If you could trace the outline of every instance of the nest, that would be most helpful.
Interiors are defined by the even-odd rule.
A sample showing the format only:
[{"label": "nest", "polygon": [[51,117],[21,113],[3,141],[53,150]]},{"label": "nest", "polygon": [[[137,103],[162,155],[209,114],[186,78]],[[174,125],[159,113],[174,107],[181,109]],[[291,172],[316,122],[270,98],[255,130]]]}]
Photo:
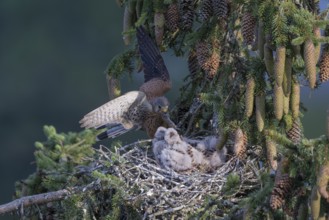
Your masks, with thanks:
[{"label": "nest", "polygon": [[[197,211],[202,212],[213,201],[221,202],[226,208],[230,209],[239,202],[242,197],[255,189],[260,187],[259,175],[260,171],[259,162],[256,158],[245,161],[240,161],[237,157],[232,157],[223,165],[214,172],[210,173],[203,173],[198,171],[187,173],[178,173],[172,170],[167,170],[160,168],[155,159],[152,151],[151,140],[147,140],[142,142],[137,142],[117,149],[113,152],[109,151],[106,147],[102,146],[97,150],[100,154],[99,161],[107,161],[111,158],[115,158],[118,162],[113,164],[110,169],[111,174],[116,176],[125,184],[124,188],[125,192],[124,200],[138,210],[144,218],[157,218],[161,216],[162,219],[184,216],[190,216]],[[233,189],[226,185],[229,175],[233,175],[238,178],[238,182]],[[225,214],[218,208],[214,209],[216,216],[222,216]]]}]

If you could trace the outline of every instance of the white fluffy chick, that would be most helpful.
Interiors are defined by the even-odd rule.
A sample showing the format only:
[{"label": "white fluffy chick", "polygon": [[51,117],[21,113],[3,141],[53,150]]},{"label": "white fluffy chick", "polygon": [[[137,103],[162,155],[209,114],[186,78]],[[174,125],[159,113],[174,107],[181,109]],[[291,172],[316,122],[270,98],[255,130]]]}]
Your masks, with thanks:
[{"label": "white fluffy chick", "polygon": [[[188,171],[188,170],[192,169],[192,158],[187,154],[188,145],[184,142],[183,142],[175,129],[171,128],[166,129],[162,127],[159,127],[152,142],[153,144],[153,151],[156,159],[159,164],[164,168],[170,170],[174,170],[178,172]],[[166,130],[165,133],[162,131]]]},{"label": "white fluffy chick", "polygon": [[175,129],[159,127],[152,142],[153,144],[153,150],[155,157],[157,161],[163,168],[171,170],[175,170],[177,172],[183,172],[197,169],[209,172],[212,171],[224,163],[226,158],[226,153],[227,151],[225,147],[222,150],[218,151],[215,149],[220,139],[213,136],[209,136],[202,140],[196,140],[181,138]]}]

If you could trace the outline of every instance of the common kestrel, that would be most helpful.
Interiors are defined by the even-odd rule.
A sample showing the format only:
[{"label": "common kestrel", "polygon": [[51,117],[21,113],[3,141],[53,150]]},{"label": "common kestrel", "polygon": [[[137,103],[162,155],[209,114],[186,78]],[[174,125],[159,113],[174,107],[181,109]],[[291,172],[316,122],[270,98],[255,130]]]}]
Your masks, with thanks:
[{"label": "common kestrel", "polygon": [[170,120],[167,110],[168,111],[169,102],[166,97],[162,96],[171,88],[171,83],[169,74],[159,50],[155,43],[142,27],[138,27],[137,30],[137,38],[139,47],[139,51],[143,65],[144,71],[144,82],[138,91],[132,91],[110,101],[84,116],[81,121],[80,119],[81,127],[88,128],[95,128],[99,129],[104,128],[108,129],[97,136],[98,141],[108,138],[114,138],[130,130],[134,130],[141,129],[145,130],[150,138],[153,138],[157,128],[161,126],[166,127],[175,127],[174,123]]}]

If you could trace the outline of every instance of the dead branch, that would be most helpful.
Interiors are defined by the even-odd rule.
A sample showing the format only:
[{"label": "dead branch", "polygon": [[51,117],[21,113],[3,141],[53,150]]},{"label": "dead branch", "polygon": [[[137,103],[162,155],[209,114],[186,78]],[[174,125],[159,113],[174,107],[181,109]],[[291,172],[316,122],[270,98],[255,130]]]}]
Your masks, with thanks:
[{"label": "dead branch", "polygon": [[81,187],[76,187],[65,189],[63,189],[56,191],[45,193],[28,196],[25,196],[5,204],[1,205],[0,206],[0,215],[3,214],[15,211],[20,211],[22,215],[23,213],[25,208],[29,207],[33,205],[45,204],[50,202],[62,200],[66,199],[76,194],[89,191],[89,190],[94,189],[95,189],[94,185],[99,181],[93,182],[87,186]]}]

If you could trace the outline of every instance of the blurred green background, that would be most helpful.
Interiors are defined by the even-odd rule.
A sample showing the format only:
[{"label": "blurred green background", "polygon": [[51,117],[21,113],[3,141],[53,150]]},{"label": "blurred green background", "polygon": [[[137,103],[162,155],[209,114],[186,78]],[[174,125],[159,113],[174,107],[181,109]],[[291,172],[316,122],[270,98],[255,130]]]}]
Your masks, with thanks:
[{"label": "blurred green background", "polygon": [[[100,0],[96,1],[80,0],[66,1],[62,0],[52,1],[36,0],[30,1],[0,0],[0,39],[1,44],[0,57],[0,173],[0,204],[10,201],[14,192],[14,182],[25,178],[34,171],[33,159],[34,142],[38,140],[44,140],[42,129],[44,124],[54,125],[59,132],[80,131],[78,122],[83,115],[108,100],[108,96],[104,71],[112,57],[125,49],[122,39],[122,18],[123,10],[113,0]],[[306,87],[302,89],[302,101],[309,110],[303,120],[306,137],[316,137],[325,132],[325,113],[329,103],[329,83],[325,83],[317,91],[311,91]],[[183,77],[187,74],[186,59],[174,57],[170,51],[165,54],[165,61],[172,76],[175,88],[168,93],[172,103],[177,96],[178,89],[182,82]],[[134,74],[132,81],[127,77],[126,84],[122,90],[138,89],[143,79],[142,74]],[[138,132],[136,136],[132,137],[128,135],[124,136],[124,141],[145,137],[142,132]],[[328,1],[321,1],[323,9]]]}]

